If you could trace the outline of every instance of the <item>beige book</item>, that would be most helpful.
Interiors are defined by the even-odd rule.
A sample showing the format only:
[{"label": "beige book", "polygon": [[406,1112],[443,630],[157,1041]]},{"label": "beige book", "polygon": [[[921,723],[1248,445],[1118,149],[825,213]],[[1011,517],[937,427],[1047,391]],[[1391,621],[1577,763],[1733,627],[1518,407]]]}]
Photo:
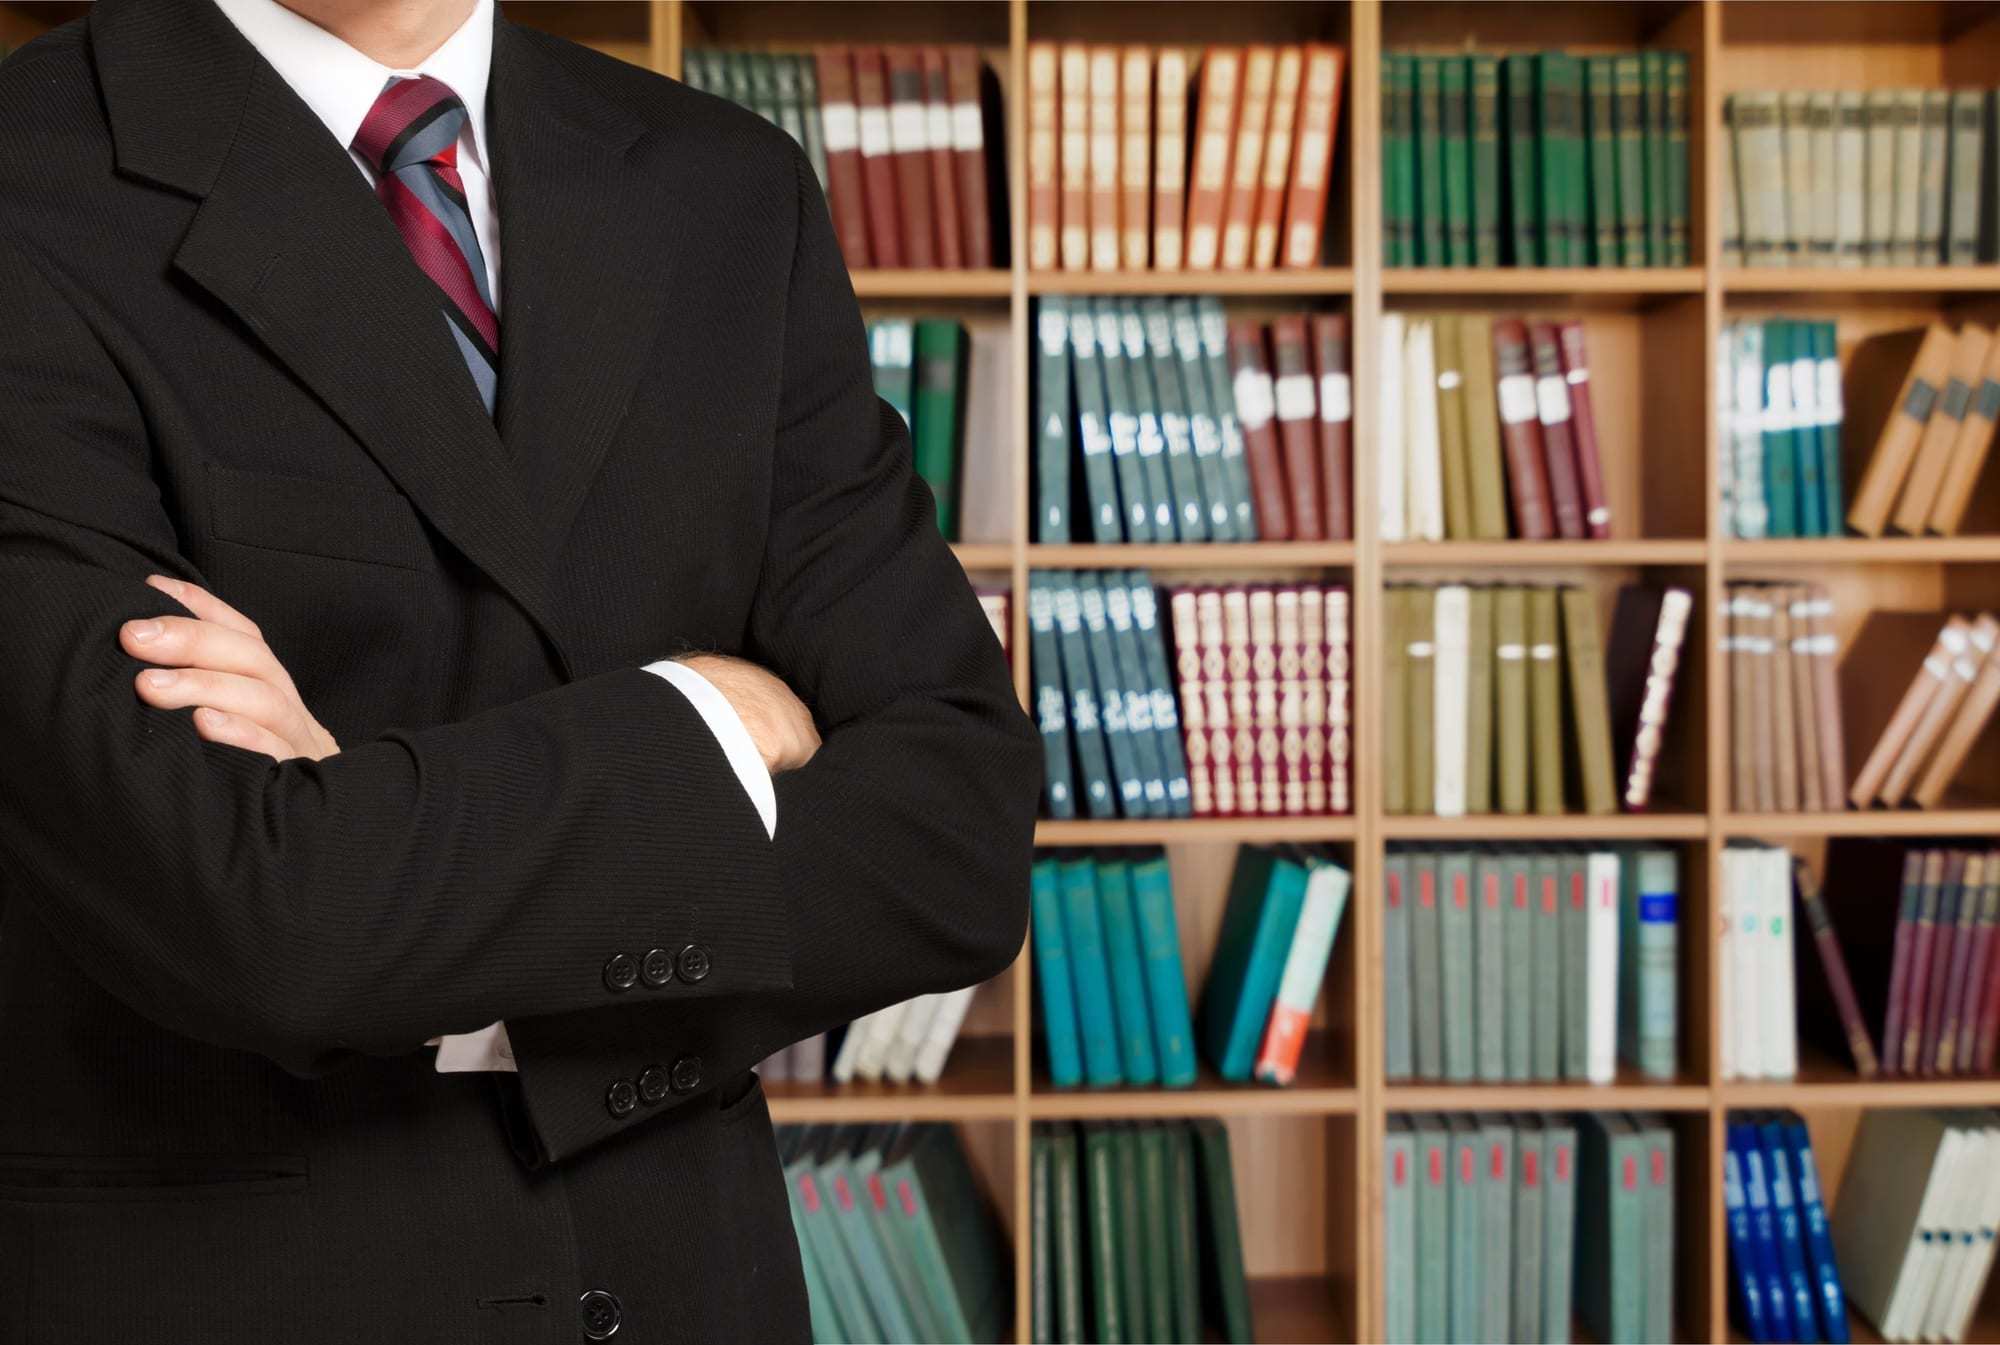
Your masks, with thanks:
[{"label": "beige book", "polygon": [[1947,636],[1944,641],[1948,656],[1947,671],[1937,691],[1928,704],[1878,792],[1878,799],[1889,807],[1899,806],[1945,735],[1951,721],[1969,693],[1981,665],[1991,653],[2000,625],[1990,614],[1981,614],[1966,628],[1961,639],[1954,641]]},{"label": "beige book", "polygon": [[1989,652],[1937,749],[1911,794],[1912,801],[1922,808],[1936,807],[2000,704],[2000,652]]},{"label": "beige book", "polygon": [[1788,667],[1792,683],[1794,720],[1798,746],[1797,763],[1800,805],[1805,812],[1818,812],[1827,808],[1820,751],[1820,728],[1824,720],[1816,701],[1810,590],[1800,587],[1785,590],[1783,597],[1789,617]]},{"label": "beige book", "polygon": [[1119,172],[1120,52],[1115,46],[1103,45],[1089,47],[1088,186],[1089,268],[1099,271],[1118,270],[1120,241],[1119,207],[1121,182]]},{"label": "beige book", "polygon": [[1771,634],[1771,602],[1768,589],[1746,586],[1740,598],[1749,675],[1752,739],[1753,782],[1757,812],[1777,811],[1776,760],[1779,747],[1775,733],[1775,714],[1773,684],[1773,648]]},{"label": "beige book", "polygon": [[1976,388],[1980,382],[1993,343],[1991,330],[1976,323],[1966,323],[1960,328],[1937,404],[1929,417],[1890,523],[1896,530],[1912,535],[1922,534],[1934,506]]},{"label": "beige book", "polygon": [[1779,94],[1767,91],[1745,91],[1730,98],[1730,121],[1734,129],[1737,170],[1741,184],[1740,205],[1743,220],[1745,265],[1751,266],[1783,266],[1788,262],[1785,244],[1788,232],[1782,135],[1779,122]]},{"label": "beige book", "polygon": [[1749,812],[1757,809],[1755,782],[1753,701],[1751,689],[1751,666],[1746,614],[1747,599],[1741,586],[1734,586],[1727,590],[1723,646],[1728,662],[1728,690],[1730,709],[1732,806],[1738,811]]},{"label": "beige book", "polygon": [[1062,270],[1087,270],[1090,259],[1089,197],[1090,193],[1090,49],[1082,43],[1063,43],[1059,49],[1059,259]]},{"label": "beige book", "polygon": [[1905,482],[1925,429],[1950,372],[1952,351],[1957,341],[1949,329],[1936,322],[1927,328],[1862,478],[1848,514],[1849,527],[1868,537],[1880,536],[1888,523],[1892,508]]},{"label": "beige book", "polygon": [[1873,90],[1866,95],[1863,113],[1865,145],[1865,193],[1866,207],[1863,257],[1865,265],[1878,266],[1891,264],[1897,182],[1896,159],[1896,96],[1893,90]]},{"label": "beige book", "polygon": [[1815,707],[1819,717],[1816,736],[1822,775],[1821,798],[1827,811],[1844,808],[1846,781],[1845,729],[1837,676],[1837,641],[1832,627],[1833,604],[1828,591],[1814,584],[1807,588]]},{"label": "beige book", "polygon": [[1945,625],[1864,762],[1849,790],[1849,800],[1858,808],[1870,807],[1928,706],[1941,689],[1950,670],[1951,647],[1962,645],[1970,626],[1962,617],[1952,616]]},{"label": "beige book", "polygon": [[1060,209],[1058,192],[1059,136],[1058,51],[1053,43],[1039,42],[1030,45],[1028,53],[1028,183],[1029,267],[1038,270],[1054,269],[1058,261],[1057,235]]},{"label": "beige book", "polygon": [[1120,57],[1119,171],[1120,189],[1120,260],[1125,270],[1137,271],[1147,269],[1150,237],[1148,203],[1152,185],[1152,47],[1135,43],[1124,48]]},{"label": "beige book", "polygon": [[1791,646],[1792,622],[1788,589],[1772,588],[1764,591],[1769,607],[1770,656],[1769,661],[1775,800],[1777,811],[1792,813],[1801,810],[1799,771],[1799,720],[1795,712]]},{"label": "beige book", "polygon": [[1786,231],[1782,243],[1788,267],[1812,264],[1811,244],[1814,225],[1812,181],[1811,136],[1809,119],[1810,93],[1793,90],[1780,94],[1779,105],[1783,175],[1781,189],[1786,205]]},{"label": "beige book", "polygon": [[1958,532],[1993,443],[1996,421],[2000,421],[2000,341],[1989,342],[1986,359],[1955,438],[1927,523],[1929,531],[1950,536]]},{"label": "beige book", "polygon": [[1169,45],[1159,51],[1154,72],[1156,141],[1153,165],[1153,269],[1176,272],[1183,264],[1187,137],[1187,96],[1189,64],[1186,51]]},{"label": "beige book", "polygon": [[1890,236],[1889,260],[1891,265],[1913,265],[1917,264],[1922,220],[1922,187],[1924,172],[1923,91],[1915,89],[1896,90],[1893,101],[1894,153],[1894,207]]}]

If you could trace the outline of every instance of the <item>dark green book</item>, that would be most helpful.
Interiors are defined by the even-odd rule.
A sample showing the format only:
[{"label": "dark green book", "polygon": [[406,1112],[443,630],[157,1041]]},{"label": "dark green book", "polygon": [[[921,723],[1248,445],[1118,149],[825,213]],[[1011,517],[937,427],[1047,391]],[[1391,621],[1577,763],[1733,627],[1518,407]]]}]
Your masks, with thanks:
[{"label": "dark green book", "polygon": [[1415,213],[1417,246],[1416,264],[1424,266],[1447,265],[1448,255],[1445,248],[1444,148],[1441,69],[1441,58],[1430,56],[1414,57],[1415,83],[1413,138],[1416,149],[1417,188]]},{"label": "dark green book", "polygon": [[1642,63],[1637,52],[1613,57],[1613,67],[1616,192],[1621,263],[1629,268],[1646,264],[1645,108]]},{"label": "dark green book", "polygon": [[1247,1345],[1255,1340],[1228,1133],[1219,1119],[1201,1117],[1192,1123],[1200,1173],[1198,1208],[1203,1237],[1202,1298],[1209,1323],[1232,1345]]},{"label": "dark green book", "polygon": [[1474,54],[1466,57],[1469,104],[1473,265],[1484,268],[1500,266],[1502,257],[1503,190],[1501,168],[1501,110],[1499,60],[1491,54]]},{"label": "dark green book", "polygon": [[1036,319],[1035,409],[1036,423],[1036,541],[1047,545],[1071,542],[1071,499],[1072,417],[1069,342],[1069,316],[1066,298],[1051,296],[1037,300]]},{"label": "dark green book", "polygon": [[1645,1211],[1643,1175],[1647,1160],[1645,1142],[1629,1118],[1619,1113],[1583,1113],[1577,1117],[1579,1160],[1575,1254],[1578,1316],[1595,1339],[1609,1345],[1644,1342]]},{"label": "dark green book", "polygon": [[1173,1309],[1173,1328],[1167,1339],[1193,1341],[1201,1338],[1200,1269],[1201,1261],[1197,1217],[1198,1176],[1193,1135],[1185,1123],[1169,1122],[1162,1127],[1168,1144],[1169,1170],[1168,1191],[1171,1237],[1169,1246],[1171,1267],[1170,1286]]},{"label": "dark green book", "polygon": [[1140,773],[1145,816],[1168,817],[1174,813],[1168,796],[1169,766],[1163,750],[1167,745],[1155,724],[1156,688],[1134,621],[1131,588],[1123,571],[1106,571],[1101,574],[1101,591],[1126,709],[1127,730],[1131,734]]},{"label": "dark green book", "polygon": [[1090,301],[1096,328],[1098,358],[1105,384],[1107,421],[1122,508],[1122,522],[1127,542],[1150,542],[1158,540],[1153,521],[1155,510],[1139,451],[1138,421],[1116,300],[1102,296]]},{"label": "dark green book", "polygon": [[1444,1117],[1434,1114],[1412,1115],[1417,1171],[1416,1218],[1417,1240],[1416,1268],[1415,1340],[1426,1345],[1440,1345],[1451,1338],[1450,1306],[1451,1298],[1451,1138]]},{"label": "dark green book", "polygon": [[812,54],[796,53],[791,58],[802,111],[806,151],[823,194],[828,189],[829,179],[825,147],[822,107],[818,86],[816,62]]},{"label": "dark green book", "polygon": [[722,51],[720,55],[722,63],[722,78],[719,84],[730,100],[745,108],[756,110],[752,86],[749,54],[741,51]]},{"label": "dark green book", "polygon": [[1445,853],[1439,861],[1440,961],[1443,1001],[1443,1051],[1444,1079],[1453,1082],[1468,1082],[1476,1075],[1476,1039],[1474,1019],[1474,971],[1472,893],[1472,856],[1467,850]]},{"label": "dark green book", "polygon": [[1118,1167],[1114,1132],[1103,1125],[1085,1124],[1082,1128],[1086,1180],[1092,1334],[1095,1341],[1110,1345],[1137,1339],[1136,1334],[1128,1333],[1126,1310],[1122,1300],[1118,1210]]},{"label": "dark green book", "polygon": [[1560,992],[1562,965],[1560,872],[1558,857],[1552,853],[1536,853],[1531,860],[1531,886],[1535,925],[1532,952],[1531,1013],[1532,1031],[1530,1070],[1532,1079],[1545,1082],[1555,1081],[1561,1076],[1561,1007]]},{"label": "dark green book", "polygon": [[1507,1076],[1506,1045],[1506,1007],[1507,905],[1505,893],[1503,856],[1488,849],[1477,853],[1474,863],[1474,995],[1476,1030],[1475,1061],[1477,1077],[1484,1082],[1502,1082]]},{"label": "dark green book", "polygon": [[1247,846],[1239,850],[1229,894],[1196,1021],[1200,1042],[1211,1064],[1225,1080],[1247,1081],[1267,1024],[1305,892],[1307,869],[1293,858],[1267,848]]},{"label": "dark green book", "polygon": [[1466,61],[1460,57],[1442,57],[1437,61],[1439,89],[1439,121],[1436,129],[1440,139],[1441,207],[1443,218],[1443,262],[1449,266],[1470,266],[1473,260],[1468,90]]},{"label": "dark green book", "polygon": [[[711,87],[708,74],[708,49],[699,47],[685,47],[683,53],[682,82],[693,88],[720,95],[721,91]],[[5,44],[0,42],[0,58],[5,56]]]},{"label": "dark green book", "polygon": [[1549,266],[1575,266],[1584,260],[1585,201],[1581,65],[1579,59],[1559,52],[1546,52],[1536,56],[1538,129],[1543,170],[1541,184],[1545,261]]},{"label": "dark green book", "polygon": [[1406,55],[1390,53],[1384,55],[1381,79],[1382,96],[1383,210],[1384,263],[1389,266],[1414,265],[1416,173],[1413,131],[1414,59]]},{"label": "dark green book", "polygon": [[1084,1222],[1083,1187],[1076,1128],[1070,1123],[1060,1122],[1049,1125],[1051,1155],[1053,1244],[1051,1261],[1055,1284],[1054,1307],[1056,1339],[1067,1345],[1078,1345],[1087,1338],[1085,1311],[1087,1279],[1083,1232]]},{"label": "dark green book", "polygon": [[1669,212],[1666,107],[1667,98],[1665,53],[1649,50],[1640,53],[1641,67],[1645,151],[1646,217],[1646,257],[1648,265],[1657,266],[1667,264],[1667,225]]},{"label": "dark green book", "polygon": [[1798,323],[1774,317],[1763,322],[1763,347],[1766,371],[1765,426],[1763,434],[1767,535],[1772,538],[1791,538],[1799,536],[1798,437],[1795,430],[1791,389],[1794,356],[1792,346]]},{"label": "dark green book", "polygon": [[1481,1173],[1479,1226],[1482,1249],[1481,1281],[1483,1310],[1478,1340],[1493,1342],[1509,1340],[1511,1327],[1513,1200],[1516,1177],[1515,1132],[1507,1116],[1487,1114],[1480,1116]]},{"label": "dark green book", "polygon": [[1056,1305],[1056,1286],[1053,1251],[1055,1235],[1053,1212],[1054,1181],[1051,1136],[1043,1122],[1031,1126],[1030,1197],[1031,1263],[1031,1336],[1036,1345],[1054,1345],[1057,1339]]},{"label": "dark green book", "polygon": [[1438,885],[1439,855],[1434,852],[1415,852],[1408,856],[1414,899],[1411,911],[1413,980],[1412,989],[1416,1078],[1437,1081],[1444,1077],[1444,1008],[1442,986],[1442,916]]},{"label": "dark green book", "polygon": [[1195,300],[1201,347],[1211,403],[1217,419],[1221,445],[1221,462],[1232,515],[1233,538],[1252,542],[1259,538],[1241,426],[1235,413],[1233,383],[1227,356],[1227,316],[1220,297],[1205,294]]},{"label": "dark green book", "polygon": [[968,348],[964,326],[956,320],[924,318],[915,323],[915,381],[913,433],[916,473],[930,486],[935,503],[939,531],[949,540],[957,540],[960,457],[963,439],[965,398],[963,394]]},{"label": "dark green book", "polygon": [[1060,819],[1076,817],[1076,799],[1067,698],[1057,640],[1054,597],[1047,573],[1037,572],[1030,575],[1029,600],[1031,674],[1035,684],[1035,713],[1044,748],[1044,796],[1049,817]]},{"label": "dark green book", "polygon": [[1174,511],[1172,535],[1182,542],[1210,541],[1207,507],[1199,480],[1190,421],[1179,362],[1174,350],[1172,322],[1166,298],[1150,297],[1139,301],[1139,311],[1144,331],[1147,354],[1146,362],[1155,393],[1160,424],[1165,443],[1166,465]]},{"label": "dark green book", "polygon": [[771,54],[766,52],[745,53],[744,62],[747,70],[749,106],[761,116],[775,124],[782,124],[775,79],[774,61]]},{"label": "dark green book", "polygon": [[[1176,817],[1190,816],[1192,809],[1183,739],[1158,609],[1157,595],[1147,570],[1123,571],[1123,582],[1128,593],[1133,626],[1152,699],[1153,724],[1161,752],[1169,814]],[[1116,607],[1108,603],[1108,610],[1116,622]],[[1117,581],[1115,574],[1107,576],[1107,586]]]},{"label": "dark green book", "polygon": [[1535,56],[1525,54],[1506,55],[1500,62],[1506,111],[1505,134],[1507,189],[1508,260],[1515,266],[1539,266],[1547,263],[1543,247],[1541,165],[1538,155]]},{"label": "dark green book", "polygon": [[1098,353],[1097,326],[1088,302],[1080,299],[1068,305],[1069,343],[1085,492],[1090,518],[1090,539],[1103,545],[1125,541],[1104,381]]},{"label": "dark green book", "polygon": [[1490,1339],[1485,1333],[1483,1270],[1484,1266],[1480,1132],[1472,1119],[1459,1114],[1448,1119],[1450,1134],[1449,1217],[1449,1334],[1455,1345],[1474,1345]]},{"label": "dark green book", "polygon": [[1664,105],[1665,174],[1665,259],[1668,266],[1686,266],[1690,259],[1690,193],[1688,91],[1688,58],[1684,52],[1663,53],[1665,82]]},{"label": "dark green book", "polygon": [[1111,1122],[1117,1178],[1117,1257],[1119,1273],[1119,1290],[1127,1339],[1136,1342],[1150,1340],[1147,1321],[1147,1289],[1143,1218],[1141,1166],[1137,1130],[1131,1122]]},{"label": "dark green book", "polygon": [[1146,1339],[1154,1341],[1174,1339],[1173,1242],[1172,1214],[1169,1193],[1169,1156],[1166,1130],[1159,1123],[1141,1122],[1135,1132],[1139,1159],[1141,1214],[1141,1245],[1144,1270],[1144,1292]]},{"label": "dark green book", "polygon": [[1588,149],[1589,263],[1600,268],[1620,266],[1621,257],[1616,165],[1615,88],[1614,57],[1601,56],[1584,59],[1585,108]]},{"label": "dark green book", "polygon": [[1515,1147],[1515,1179],[1513,1193],[1512,1263],[1508,1332],[1493,1338],[1535,1343],[1542,1339],[1542,1251],[1545,1229],[1545,1135],[1543,1119],[1530,1113],[1514,1117]]},{"label": "dark green book", "polygon": [[1224,470],[1221,424],[1210,396],[1198,316],[1192,299],[1176,297],[1168,302],[1174,352],[1178,362],[1182,389],[1185,396],[1196,471],[1209,541],[1224,542],[1239,540],[1229,484]]},{"label": "dark green book", "polygon": [[[1067,590],[1057,590],[1059,634],[1068,634],[1063,615],[1063,592],[1074,592],[1092,684],[1096,692],[1096,713],[1099,718],[1120,815],[1131,817],[1145,816],[1143,775],[1135,739],[1126,718],[1126,701],[1117,666],[1104,605],[1100,578],[1093,572],[1075,572]],[[1072,721],[1081,739],[1082,714],[1073,710]]]},{"label": "dark green book", "polygon": [[1177,510],[1169,473],[1159,397],[1152,376],[1151,358],[1141,314],[1136,299],[1115,300],[1127,374],[1130,381],[1136,422],[1139,458],[1149,503],[1154,539],[1166,543],[1177,539]]},{"label": "dark green book", "polygon": [[1414,973],[1412,954],[1412,891],[1409,855],[1400,851],[1389,851],[1384,858],[1383,994],[1385,1076],[1393,1082],[1410,1079],[1414,1066],[1412,984]]},{"label": "dark green book", "polygon": [[1534,951],[1536,905],[1531,858],[1525,851],[1509,849],[1500,853],[1505,913],[1504,952],[1505,1008],[1505,1078],[1511,1082],[1528,1081],[1532,1076],[1533,1043]]},{"label": "dark green book", "polygon": [[798,81],[798,66],[791,54],[775,54],[767,58],[773,90],[777,122],[803,150],[807,148],[806,131]]}]

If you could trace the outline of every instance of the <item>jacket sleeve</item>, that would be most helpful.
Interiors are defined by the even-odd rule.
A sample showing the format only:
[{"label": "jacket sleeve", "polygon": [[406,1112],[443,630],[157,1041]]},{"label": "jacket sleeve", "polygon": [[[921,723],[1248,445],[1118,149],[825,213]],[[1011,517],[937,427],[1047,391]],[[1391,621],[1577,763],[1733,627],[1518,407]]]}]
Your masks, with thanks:
[{"label": "jacket sleeve", "polygon": [[804,157],[793,152],[800,215],[788,297],[771,522],[745,655],[775,671],[812,707],[824,743],[809,765],[777,776],[776,880],[785,914],[773,927],[794,972],[791,988],[607,1007],[598,1013],[509,1022],[522,1087],[544,1157],[555,1161],[680,1102],[674,1093],[620,1118],[605,1103],[610,1084],[693,1061],[679,1072],[702,1092],[737,1076],[778,1047],[909,996],[973,984],[999,973],[1018,954],[1024,937],[1041,746],[1012,686],[1003,655],[958,562],[938,532],[930,491],[915,474],[905,424],[873,391],[862,323],[823,200]]},{"label": "jacket sleeve", "polygon": [[110,354],[53,278],[0,236],[0,664],[0,868],[10,901],[24,900],[80,968],[141,1014],[187,1036],[263,1054],[298,1074],[320,1071],[348,1052],[403,1054],[433,1035],[593,1008],[615,999],[604,973],[610,953],[698,942],[714,953],[715,973],[680,990],[684,1000],[783,992],[792,984],[790,913],[776,852],[708,728],[679,691],[638,668],[597,676],[448,725],[357,743],[321,762],[284,762],[199,740],[187,715],[140,703],[132,682],[140,667],[116,643],[121,622],[179,610],[142,580],[154,570],[205,582],[183,555],[149,469],[146,424]]}]

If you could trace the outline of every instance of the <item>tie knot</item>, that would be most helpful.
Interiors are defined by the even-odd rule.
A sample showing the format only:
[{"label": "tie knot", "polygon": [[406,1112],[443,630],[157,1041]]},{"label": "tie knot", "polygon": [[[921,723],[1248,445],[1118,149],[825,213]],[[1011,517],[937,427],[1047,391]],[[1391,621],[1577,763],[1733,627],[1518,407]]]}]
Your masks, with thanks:
[{"label": "tie knot", "polygon": [[352,148],[380,177],[421,162],[455,164],[456,141],[468,115],[463,104],[450,87],[435,78],[424,76],[412,79],[392,78],[374,103],[354,139]]}]

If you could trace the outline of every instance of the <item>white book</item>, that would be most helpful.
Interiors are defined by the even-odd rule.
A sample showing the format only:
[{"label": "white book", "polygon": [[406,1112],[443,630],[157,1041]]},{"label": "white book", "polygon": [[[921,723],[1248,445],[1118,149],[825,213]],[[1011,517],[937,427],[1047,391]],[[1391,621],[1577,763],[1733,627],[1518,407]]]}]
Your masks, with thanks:
[{"label": "white book", "polygon": [[1936,1275],[1922,1306],[1922,1316],[1915,1328],[1916,1334],[1929,1341],[1943,1341],[1956,1315],[1962,1279],[1969,1268],[1986,1197],[1985,1178],[1995,1157],[1990,1129],[1975,1123],[1968,1128],[1967,1180],[1955,1183],[1940,1237],[1935,1245]]},{"label": "white book", "polygon": [[1732,1081],[1743,1077],[1738,1041],[1741,1017],[1738,950],[1742,941],[1736,895],[1739,885],[1740,851],[1732,848],[1724,851],[1722,858],[1722,879],[1717,897],[1717,925],[1719,932],[1716,952],[1721,1030],[1718,1034],[1718,1069],[1721,1080]]},{"label": "white book", "polygon": [[1469,589],[1462,585],[1444,585],[1435,590],[1433,674],[1434,811],[1439,817],[1463,816],[1465,805],[1469,662]]},{"label": "white book", "polygon": [[958,1037],[977,987],[967,987],[941,995],[924,1040],[916,1055],[915,1072],[918,1080],[926,1085],[938,1082],[947,1059]]},{"label": "white book", "polygon": [[844,1084],[851,1082],[855,1076],[863,1048],[866,1044],[869,1034],[872,1020],[879,1018],[886,1010],[858,1017],[849,1024],[831,1070],[831,1076],[834,1082]]},{"label": "white book", "polygon": [[1835,128],[1836,118],[1835,94],[1817,91],[1809,96],[1807,112],[1810,162],[1810,214],[1812,229],[1807,244],[1809,265],[1820,266],[1832,265],[1835,248],[1837,178]]},{"label": "white book", "polygon": [[894,1035],[884,1053],[883,1075],[890,1083],[907,1083],[913,1075],[917,1054],[926,1037],[942,995],[924,994],[907,1001]]},{"label": "white book", "polygon": [[1763,971],[1762,902],[1758,892],[1759,850],[1745,848],[1729,852],[1736,862],[1729,893],[1736,937],[1734,949],[1735,997],[1734,1034],[1737,1052],[1737,1078],[1760,1079],[1766,1076],[1763,1054],[1764,1035],[1758,1022],[1764,1001],[1759,981]]},{"label": "white book", "polygon": [[791,1047],[787,1046],[767,1056],[755,1069],[763,1081],[770,1082],[784,1080],[790,1077],[791,1067]]},{"label": "white book", "polygon": [[1733,537],[1735,524],[1734,475],[1735,446],[1733,424],[1735,388],[1734,366],[1737,345],[1733,324],[1725,326],[1716,345],[1716,468],[1720,514],[1724,529]]},{"label": "white book", "polygon": [[1405,362],[1403,381],[1407,479],[1408,539],[1422,541],[1442,541],[1444,536],[1443,485],[1436,396],[1435,326],[1426,320],[1412,323],[1404,344]]},{"label": "white book", "polygon": [[889,1048],[894,1041],[901,1022],[909,1007],[910,1001],[904,1001],[869,1016],[863,1040],[860,1044],[853,1077],[872,1082],[878,1081],[883,1077]]},{"label": "white book", "polygon": [[1763,478],[1764,386],[1762,323],[1741,322],[1734,327],[1737,351],[1734,363],[1736,386],[1732,417],[1735,451],[1734,487],[1736,503],[1735,536],[1745,539],[1762,539],[1769,525]]},{"label": "white book", "polygon": [[1759,851],[1760,889],[1762,908],[1760,987],[1763,993],[1757,1020],[1763,1039],[1760,1053],[1764,1078],[1787,1079],[1796,1075],[1797,1059],[1793,943],[1791,931],[1792,878],[1789,851],[1779,847]]},{"label": "white book", "polygon": [[[1959,1282],[1957,1302],[1947,1324],[1946,1337],[1956,1343],[1964,1340],[1981,1297],[1994,1260],[1997,1236],[2000,1236],[2000,1161],[1989,1162],[1986,1172],[1980,1219],[1974,1244]],[[1989,1155],[2000,1155],[2000,1128],[1988,1125]]]},{"label": "white book", "polygon": [[1952,1185],[1959,1175],[1958,1161],[1966,1139],[1963,1132],[1955,1128],[1948,1128],[1928,1176],[1918,1214],[1898,1266],[1889,1297],[1878,1324],[1887,1340],[1910,1339],[1909,1320],[1915,1314],[1913,1306],[1928,1258],[1927,1253],[1948,1201]]},{"label": "white book", "polygon": [[1587,857],[1586,980],[1587,1039],[1586,1044],[1587,1079],[1592,1083],[1608,1084],[1616,1081],[1620,895],[1620,856],[1612,851],[1591,852]]},{"label": "white book", "polygon": [[1890,264],[1913,265],[1920,261],[1919,250],[1924,224],[1922,204],[1922,185],[1924,165],[1923,94],[1920,90],[1898,90],[1894,100],[1894,134],[1895,198],[1890,247]]},{"label": "white book", "polygon": [[1811,265],[1810,246],[1813,223],[1811,165],[1811,142],[1808,116],[1809,94],[1802,91],[1786,91],[1780,95],[1779,104],[1782,145],[1783,183],[1787,231],[1782,242],[1789,266]]},{"label": "white book", "polygon": [[1863,242],[1865,233],[1867,146],[1864,98],[1858,90],[1835,93],[1834,172],[1834,265],[1855,268],[1863,264]]},{"label": "white book", "polygon": [[1735,149],[1741,188],[1745,259],[1747,266],[1786,266],[1790,260],[1785,246],[1788,232],[1783,145],[1777,92],[1745,91],[1730,98],[1731,117],[1735,130]]},{"label": "white book", "polygon": [[789,1049],[791,1079],[801,1082],[820,1083],[824,1081],[826,1070],[826,1051],[827,1037],[825,1033],[819,1033],[795,1043]]},{"label": "white book", "polygon": [[1405,321],[1401,314],[1384,312],[1380,318],[1382,359],[1377,360],[1381,383],[1378,407],[1378,465],[1376,485],[1378,500],[1378,526],[1382,541],[1407,541],[1406,533],[1403,401],[1403,361],[1401,357],[1405,339]]}]

